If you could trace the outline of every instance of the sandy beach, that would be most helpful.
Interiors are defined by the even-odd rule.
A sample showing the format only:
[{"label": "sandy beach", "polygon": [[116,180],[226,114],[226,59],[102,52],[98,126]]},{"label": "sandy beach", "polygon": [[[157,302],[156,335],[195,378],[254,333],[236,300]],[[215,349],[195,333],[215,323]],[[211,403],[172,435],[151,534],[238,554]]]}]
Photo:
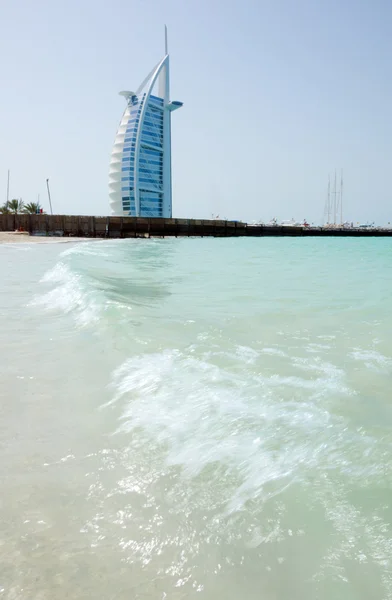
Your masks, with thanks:
[{"label": "sandy beach", "polygon": [[9,232],[0,232],[0,244],[11,243],[68,243],[84,241],[90,241],[98,238],[70,237],[42,236],[32,236],[27,233]]}]

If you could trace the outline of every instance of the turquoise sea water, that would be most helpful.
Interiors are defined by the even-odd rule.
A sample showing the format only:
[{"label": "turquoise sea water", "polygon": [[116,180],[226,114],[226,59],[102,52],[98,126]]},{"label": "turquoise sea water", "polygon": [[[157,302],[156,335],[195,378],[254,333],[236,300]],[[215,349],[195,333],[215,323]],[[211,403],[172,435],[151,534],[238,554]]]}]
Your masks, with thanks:
[{"label": "turquoise sea water", "polygon": [[21,244],[0,246],[0,395],[1,399],[0,444],[0,599],[155,599],[372,600],[392,599],[392,242],[388,239],[274,239],[203,239],[98,241],[75,244]]}]

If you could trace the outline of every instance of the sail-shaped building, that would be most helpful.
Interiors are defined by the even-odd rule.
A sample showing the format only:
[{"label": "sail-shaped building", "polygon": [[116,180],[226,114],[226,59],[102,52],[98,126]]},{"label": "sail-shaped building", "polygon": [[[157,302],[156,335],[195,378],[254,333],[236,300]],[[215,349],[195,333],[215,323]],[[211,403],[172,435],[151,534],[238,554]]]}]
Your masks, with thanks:
[{"label": "sail-shaped building", "polygon": [[125,98],[127,104],[117,132],[110,162],[109,185],[110,208],[113,215],[126,216],[172,218],[171,137],[171,113],[182,106],[182,102],[170,101],[169,56],[167,46],[167,31],[165,26],[165,55],[145,79],[136,92],[127,91],[119,93]]}]

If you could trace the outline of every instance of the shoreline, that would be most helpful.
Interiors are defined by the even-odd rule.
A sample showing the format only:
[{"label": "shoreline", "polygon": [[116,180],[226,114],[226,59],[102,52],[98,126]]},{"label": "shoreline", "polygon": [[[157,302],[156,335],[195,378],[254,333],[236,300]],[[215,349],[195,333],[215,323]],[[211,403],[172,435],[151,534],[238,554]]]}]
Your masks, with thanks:
[{"label": "shoreline", "polygon": [[0,232],[0,245],[6,244],[21,243],[40,243],[44,244],[53,243],[62,243],[83,242],[92,241],[92,239],[96,239],[98,238],[75,237],[68,237],[46,236],[30,235],[25,233],[7,232]]}]

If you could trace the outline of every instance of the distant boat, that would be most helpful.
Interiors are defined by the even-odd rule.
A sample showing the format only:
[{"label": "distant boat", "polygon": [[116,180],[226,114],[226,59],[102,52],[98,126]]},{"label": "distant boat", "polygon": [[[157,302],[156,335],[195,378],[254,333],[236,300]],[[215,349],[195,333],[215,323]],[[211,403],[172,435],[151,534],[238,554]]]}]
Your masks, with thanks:
[{"label": "distant boat", "polygon": [[295,219],[290,219],[292,220],[282,220],[280,224],[282,226],[302,227],[302,223],[300,223],[293,220]]},{"label": "distant boat", "polygon": [[371,228],[375,227],[375,223],[373,222],[374,223],[369,223],[361,224],[360,223],[359,228]]}]

